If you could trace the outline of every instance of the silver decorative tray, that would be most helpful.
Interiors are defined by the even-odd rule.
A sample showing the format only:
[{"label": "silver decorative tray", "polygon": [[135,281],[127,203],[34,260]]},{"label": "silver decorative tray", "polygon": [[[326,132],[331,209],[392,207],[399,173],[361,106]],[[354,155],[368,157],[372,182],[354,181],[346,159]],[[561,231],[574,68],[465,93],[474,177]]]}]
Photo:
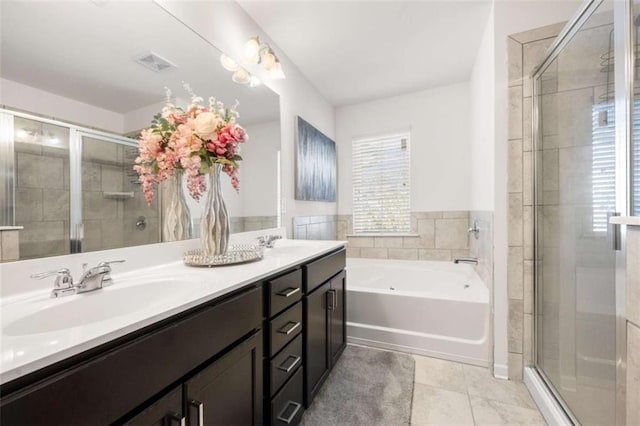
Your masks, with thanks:
[{"label": "silver decorative tray", "polygon": [[263,258],[264,252],[264,247],[256,245],[236,245],[228,248],[225,254],[213,256],[207,256],[202,249],[198,249],[187,251],[184,255],[183,260],[185,264],[189,266],[210,267],[231,265],[245,263],[259,260]]}]

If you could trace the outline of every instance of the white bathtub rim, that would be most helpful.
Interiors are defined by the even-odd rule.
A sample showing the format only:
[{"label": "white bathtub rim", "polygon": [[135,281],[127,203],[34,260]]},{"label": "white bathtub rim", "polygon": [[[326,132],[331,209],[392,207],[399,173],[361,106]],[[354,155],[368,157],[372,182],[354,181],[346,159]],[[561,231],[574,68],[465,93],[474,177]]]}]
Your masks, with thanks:
[{"label": "white bathtub rim", "polygon": [[458,302],[482,304],[486,305],[490,303],[488,289],[485,295],[484,291],[483,291],[481,300],[469,298],[462,299],[455,297],[452,295],[434,295],[425,291],[425,292],[412,291],[392,290],[386,290],[374,289],[370,287],[353,285],[347,284],[347,291],[371,293],[378,293],[388,295],[392,295],[412,297],[417,297]]},{"label": "white bathtub rim", "polygon": [[456,362],[488,368],[489,364],[487,359],[474,358],[456,354],[447,353],[402,345],[355,337],[347,336],[347,343],[358,345],[371,347],[424,356],[431,357]]}]

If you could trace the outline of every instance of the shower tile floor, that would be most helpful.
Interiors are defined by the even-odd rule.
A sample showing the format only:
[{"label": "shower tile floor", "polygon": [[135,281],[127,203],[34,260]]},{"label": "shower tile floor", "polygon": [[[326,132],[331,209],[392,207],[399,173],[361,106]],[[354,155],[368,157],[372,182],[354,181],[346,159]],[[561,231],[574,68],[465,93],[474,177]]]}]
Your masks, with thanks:
[{"label": "shower tile floor", "polygon": [[503,380],[494,378],[488,369],[454,362],[414,355],[415,363],[414,393],[412,405],[411,422],[412,426],[443,425],[542,425],[546,424],[525,386],[522,382]]}]

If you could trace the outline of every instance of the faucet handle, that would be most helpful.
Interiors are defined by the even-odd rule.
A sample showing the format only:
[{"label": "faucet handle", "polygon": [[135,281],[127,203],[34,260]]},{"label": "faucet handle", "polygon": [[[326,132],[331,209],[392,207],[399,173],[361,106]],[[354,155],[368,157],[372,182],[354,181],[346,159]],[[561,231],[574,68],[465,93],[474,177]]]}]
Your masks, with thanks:
[{"label": "faucet handle", "polygon": [[125,260],[115,260],[113,261],[104,261],[99,263],[98,266],[105,266],[116,263],[123,263],[127,261]]},{"label": "faucet handle", "polygon": [[55,288],[67,288],[73,286],[73,281],[70,270],[67,268],[61,268],[61,269],[34,274],[33,273],[30,277],[34,279],[43,279],[52,276],[56,276],[56,279],[54,283]]}]

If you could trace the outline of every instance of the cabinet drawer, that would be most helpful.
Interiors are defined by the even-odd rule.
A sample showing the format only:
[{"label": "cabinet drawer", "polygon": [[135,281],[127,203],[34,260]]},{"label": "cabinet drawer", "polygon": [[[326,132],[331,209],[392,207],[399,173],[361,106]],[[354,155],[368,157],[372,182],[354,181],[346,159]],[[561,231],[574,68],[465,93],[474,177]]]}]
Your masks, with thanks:
[{"label": "cabinet drawer", "polygon": [[290,343],[276,356],[270,361],[270,396],[274,395],[286,380],[294,374],[298,367],[302,366],[302,334],[300,334]]},{"label": "cabinet drawer", "polygon": [[272,357],[289,342],[299,334],[302,330],[302,303],[299,302],[275,318],[270,321],[270,347],[269,356]]},{"label": "cabinet drawer", "polygon": [[302,404],[303,384],[303,369],[299,368],[292,378],[274,398],[271,403],[271,425],[297,425],[301,420],[304,409]]},{"label": "cabinet drawer", "polygon": [[305,294],[309,293],[345,268],[346,266],[346,251],[343,247],[343,249],[325,256],[304,266],[306,273],[305,289],[304,287]]},{"label": "cabinet drawer", "polygon": [[268,282],[268,316],[270,317],[274,316],[289,306],[300,300],[302,295],[302,269],[298,269]]},{"label": "cabinet drawer", "polygon": [[[76,367],[62,372],[45,381],[8,395],[2,395],[0,412],[3,424],[60,425],[83,424],[110,424],[142,404],[149,396],[158,394],[169,384],[177,381],[195,368],[260,326],[262,319],[262,287],[244,292],[232,298],[198,310],[187,316],[176,320],[153,332],[82,363]],[[76,399],[69,407],[60,401],[66,395],[76,395],[80,389],[83,401],[91,401],[96,403],[82,403]]]}]

